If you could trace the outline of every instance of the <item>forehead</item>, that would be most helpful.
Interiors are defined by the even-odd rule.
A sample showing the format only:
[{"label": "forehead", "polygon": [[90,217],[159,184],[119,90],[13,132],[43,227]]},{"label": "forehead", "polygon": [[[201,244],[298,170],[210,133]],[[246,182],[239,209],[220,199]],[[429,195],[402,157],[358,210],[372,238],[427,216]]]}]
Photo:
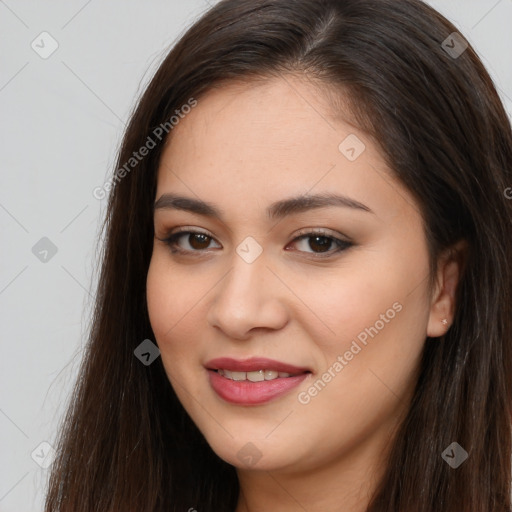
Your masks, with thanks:
[{"label": "forehead", "polygon": [[213,144],[222,141],[224,152],[228,150],[235,154],[249,153],[254,147],[272,145],[270,149],[275,150],[280,149],[290,157],[289,146],[301,148],[306,140],[310,147],[315,141],[323,140],[336,150],[338,143],[340,127],[336,125],[333,109],[328,102],[327,97],[320,88],[304,80],[289,75],[289,77],[261,79],[253,82],[236,82],[223,84],[210,90],[198,100],[198,105],[174,128],[171,137],[189,138],[191,144],[199,140]]},{"label": "forehead", "polygon": [[[214,195],[224,200],[230,196],[257,200],[263,210],[267,203],[292,195],[309,192],[337,192],[353,196],[362,202],[373,202],[376,211],[387,203],[399,205],[395,197],[400,186],[385,163],[378,146],[342,112],[335,112],[327,95],[318,87],[295,77],[284,77],[249,83],[233,83],[211,90],[198,99],[198,104],[174,127],[161,159],[158,177],[157,197],[164,192],[177,191],[205,198]],[[400,189],[398,196],[407,196],[407,191]]]}]

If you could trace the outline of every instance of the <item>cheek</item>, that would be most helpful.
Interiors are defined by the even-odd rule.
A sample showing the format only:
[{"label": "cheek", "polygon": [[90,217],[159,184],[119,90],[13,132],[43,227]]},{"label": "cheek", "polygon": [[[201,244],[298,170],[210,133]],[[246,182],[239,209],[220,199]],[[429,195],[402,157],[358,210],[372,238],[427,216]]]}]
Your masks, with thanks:
[{"label": "cheek", "polygon": [[300,420],[308,423],[308,432],[315,431],[317,439],[315,450],[328,452],[357,444],[377,431],[390,432],[407,406],[410,395],[413,391],[424,340],[424,333],[418,325],[417,314],[421,307],[421,300],[393,301],[399,294],[390,291],[383,302],[366,300],[359,303],[361,307],[358,316],[350,316],[340,307],[338,326],[340,334],[337,343],[326,344],[325,340],[318,340],[324,365],[310,382],[299,390],[297,397],[297,423],[294,428],[301,432]]},{"label": "cheek", "polygon": [[207,284],[203,281],[188,277],[186,272],[181,272],[169,263],[169,258],[158,254],[152,258],[148,272],[146,287],[148,310],[151,326],[155,337],[155,341],[159,348],[163,366],[170,383],[183,406],[189,411],[193,408],[194,402],[190,397],[201,397],[204,383],[195,377],[198,369],[198,357],[201,337],[197,336],[197,332],[201,327],[200,323],[206,316],[201,310],[201,299],[208,290]]},{"label": "cheek", "polygon": [[170,265],[164,256],[157,255],[152,258],[148,272],[146,286],[148,312],[151,325],[165,365],[169,361],[178,361],[183,359],[186,354],[194,350],[194,333],[199,326],[198,318],[205,318],[205,314],[201,315],[201,298],[208,292],[208,287],[205,283],[186,276],[186,273],[180,272]]},{"label": "cheek", "polygon": [[361,340],[369,336],[366,330],[376,326],[379,332],[388,328],[388,324],[396,322],[398,305],[392,306],[398,302],[402,303],[404,295],[402,290],[406,286],[399,279],[395,279],[390,271],[385,272],[376,265],[361,264],[347,269],[337,270],[337,274],[319,274],[318,280],[311,276],[298,282],[296,286],[297,294],[305,299],[308,309],[305,315],[297,315],[295,319],[302,323],[302,327],[321,347],[330,356],[348,350],[353,339],[360,335]]},{"label": "cheek", "polygon": [[[418,286],[419,276],[423,276],[428,269],[427,262],[414,261],[415,267],[405,261],[395,260],[392,266],[382,259],[374,262],[366,261],[357,268],[353,267],[350,272],[344,273],[343,279],[324,280],[316,289],[307,280],[303,282],[304,290],[309,290],[309,305],[315,314],[304,317],[302,326],[316,343],[321,362],[321,373],[329,370],[336,375],[336,384],[328,386],[338,399],[343,401],[335,391],[338,386],[360,398],[378,396],[379,391],[388,392],[387,387],[394,390],[399,394],[409,390],[425,340],[429,309],[425,286]],[[340,356],[345,360],[340,363],[333,368]],[[327,392],[323,396],[336,399]]]}]

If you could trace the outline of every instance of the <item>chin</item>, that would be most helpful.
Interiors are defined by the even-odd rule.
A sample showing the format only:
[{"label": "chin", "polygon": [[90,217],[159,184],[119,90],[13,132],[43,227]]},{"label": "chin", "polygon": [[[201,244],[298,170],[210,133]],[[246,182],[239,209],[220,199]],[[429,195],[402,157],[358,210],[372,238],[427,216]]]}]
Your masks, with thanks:
[{"label": "chin", "polygon": [[217,440],[213,442],[209,439],[207,440],[211,448],[221,459],[240,470],[271,471],[278,471],[293,467],[295,468],[298,461],[296,457],[291,457],[296,452],[293,448],[275,440],[255,439],[251,440],[249,436],[245,435],[238,438],[230,439],[229,443],[224,440]]}]

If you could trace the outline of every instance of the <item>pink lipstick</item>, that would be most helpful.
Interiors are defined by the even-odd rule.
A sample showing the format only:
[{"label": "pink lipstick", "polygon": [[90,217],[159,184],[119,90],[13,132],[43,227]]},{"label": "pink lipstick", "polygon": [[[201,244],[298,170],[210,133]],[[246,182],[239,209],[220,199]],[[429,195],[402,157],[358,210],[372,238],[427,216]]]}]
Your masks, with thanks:
[{"label": "pink lipstick", "polygon": [[215,392],[223,399],[231,403],[241,405],[256,405],[265,403],[286,393],[301,383],[311,372],[308,368],[300,367],[274,360],[258,357],[242,360],[224,357],[211,360],[204,365],[208,371],[210,384]]}]

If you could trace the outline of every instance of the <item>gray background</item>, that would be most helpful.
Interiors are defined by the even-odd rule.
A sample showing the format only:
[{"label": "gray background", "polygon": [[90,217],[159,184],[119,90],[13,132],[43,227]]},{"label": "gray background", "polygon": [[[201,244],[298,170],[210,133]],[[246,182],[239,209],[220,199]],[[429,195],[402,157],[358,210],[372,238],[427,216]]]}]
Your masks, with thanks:
[{"label": "gray background", "polygon": [[[0,512],[29,512],[42,510],[47,470],[39,466],[51,463],[51,452],[45,442],[54,443],[57,424],[61,416],[80,362],[95,286],[99,226],[105,211],[106,200],[95,200],[91,191],[104,183],[114,164],[115,156],[129,112],[168,48],[209,4],[206,0],[175,1],[93,0],[48,2],[0,0],[0,98],[1,126],[0,223],[2,235],[0,275],[1,348],[0,373]],[[512,30],[512,0],[438,0],[428,2],[448,17],[476,48],[497,84],[510,116],[512,112]],[[60,46],[45,60],[30,46],[35,39],[39,52],[51,50],[51,40],[38,37],[45,30]],[[58,251],[44,253],[43,237],[49,238]]]}]

